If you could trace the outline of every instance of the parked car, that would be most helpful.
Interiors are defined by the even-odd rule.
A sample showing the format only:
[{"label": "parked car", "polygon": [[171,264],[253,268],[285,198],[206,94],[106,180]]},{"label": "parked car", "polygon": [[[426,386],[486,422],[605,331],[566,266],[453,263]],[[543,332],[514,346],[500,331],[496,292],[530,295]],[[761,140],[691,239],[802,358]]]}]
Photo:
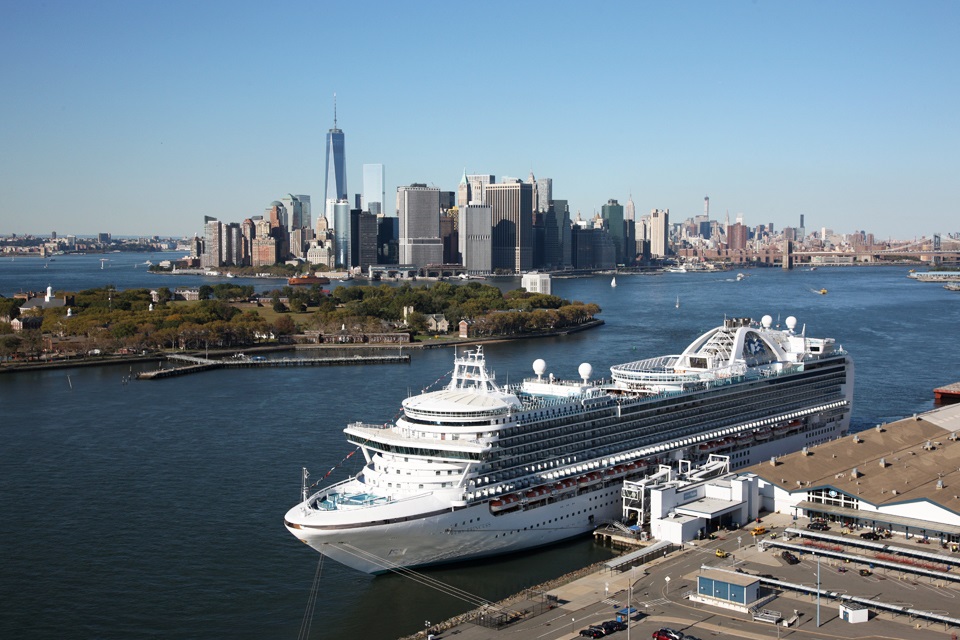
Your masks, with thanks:
[{"label": "parked car", "polygon": [[820,522],[812,522],[807,525],[807,528],[811,530],[822,531],[827,531],[831,528],[826,523]]},{"label": "parked car", "polygon": [[801,561],[794,554],[789,551],[784,550],[781,554],[782,559],[791,565],[797,564]]},{"label": "parked car", "polygon": [[869,531],[860,534],[860,538],[874,541],[882,539],[882,536],[877,533],[873,531]]},{"label": "parked car", "polygon": [[588,627],[590,628],[582,629],[578,634],[583,637],[594,638],[602,638],[605,634],[602,628],[596,627]]},{"label": "parked car", "polygon": [[655,640],[682,640],[683,634],[675,630],[668,628],[662,628],[652,634],[652,638]]},{"label": "parked car", "polygon": [[627,630],[627,626],[625,623],[614,620],[604,622],[600,625],[608,635],[617,631]]},{"label": "parked car", "polygon": [[721,558],[725,558],[729,555],[728,554],[727,552],[721,549],[716,549],[715,553],[716,557]]}]

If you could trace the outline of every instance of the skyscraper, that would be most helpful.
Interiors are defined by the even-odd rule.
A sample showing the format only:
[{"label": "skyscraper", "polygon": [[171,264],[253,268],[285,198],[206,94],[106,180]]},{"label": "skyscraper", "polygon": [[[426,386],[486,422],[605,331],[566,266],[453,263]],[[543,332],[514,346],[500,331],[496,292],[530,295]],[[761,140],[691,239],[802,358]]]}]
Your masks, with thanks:
[{"label": "skyscraper", "polygon": [[430,264],[441,264],[443,259],[443,250],[439,227],[440,209],[440,189],[433,187],[428,187],[424,184],[413,184],[409,186],[402,186],[397,188],[397,208],[399,220],[399,263],[405,265],[424,266]]},{"label": "skyscraper", "polygon": [[470,274],[487,274],[491,272],[491,235],[492,225],[491,208],[486,205],[468,205],[460,210],[460,222],[459,247],[463,265]]},{"label": "skyscraper", "polygon": [[466,176],[470,188],[469,193],[470,202],[481,204],[486,203],[485,196],[485,190],[486,186],[495,182],[495,176],[488,174],[472,174]]},{"label": "skyscraper", "polygon": [[364,210],[375,216],[384,212],[383,204],[385,200],[384,183],[384,168],[382,164],[363,164],[363,188]]},{"label": "skyscraper", "polygon": [[602,208],[602,216],[607,222],[609,233],[613,241],[615,248],[615,264],[624,264],[626,260],[626,252],[624,224],[624,208],[614,199],[610,199]]},{"label": "skyscraper", "polygon": [[336,264],[348,269],[352,266],[351,243],[350,206],[348,201],[342,200],[333,205],[334,230],[336,257]]},{"label": "skyscraper", "polygon": [[538,200],[537,205],[537,211],[541,212],[545,212],[549,210],[550,204],[553,200],[552,183],[552,178],[541,178],[537,180],[537,196]]},{"label": "skyscraper", "polygon": [[669,230],[669,209],[663,210],[653,209],[650,216],[651,242],[651,256],[657,258],[661,258],[668,255],[669,242],[668,238]]},{"label": "skyscraper", "polygon": [[329,225],[334,228],[336,224],[333,213],[333,205],[339,201],[347,199],[347,190],[345,160],[345,141],[343,132],[337,126],[336,103],[336,96],[334,93],[334,126],[328,132],[326,138],[326,175],[324,193],[325,216]]},{"label": "skyscraper", "polygon": [[632,193],[628,198],[625,208],[624,212],[625,220],[631,221],[631,224],[635,219],[635,205],[632,199]]},{"label": "skyscraper", "polygon": [[491,207],[493,231],[492,236],[492,268],[517,273],[528,271],[532,268],[534,240],[533,236],[532,195],[532,184],[518,182],[506,184],[488,184],[485,188],[484,197],[485,203]]}]

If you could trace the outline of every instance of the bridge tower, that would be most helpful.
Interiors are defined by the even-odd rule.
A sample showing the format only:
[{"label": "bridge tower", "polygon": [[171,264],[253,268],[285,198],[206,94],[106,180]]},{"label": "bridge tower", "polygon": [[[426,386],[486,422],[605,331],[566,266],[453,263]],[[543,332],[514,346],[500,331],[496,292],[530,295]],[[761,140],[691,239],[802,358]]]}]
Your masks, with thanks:
[{"label": "bridge tower", "polygon": [[942,262],[942,255],[940,255],[941,247],[941,234],[936,232],[933,236],[933,250],[932,265],[936,267],[941,266]]}]

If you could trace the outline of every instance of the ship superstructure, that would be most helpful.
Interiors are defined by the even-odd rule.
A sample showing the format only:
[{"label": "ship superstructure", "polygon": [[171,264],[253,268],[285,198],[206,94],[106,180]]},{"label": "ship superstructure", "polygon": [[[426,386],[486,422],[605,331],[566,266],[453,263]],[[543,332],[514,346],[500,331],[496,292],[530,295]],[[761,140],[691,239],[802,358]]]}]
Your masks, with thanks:
[{"label": "ship superstructure", "polygon": [[445,388],[404,399],[402,415],[392,424],[351,423],[345,430],[348,440],[359,446],[367,463],[357,476],[308,496],[286,514],[285,525],[294,535],[327,556],[362,571],[377,573],[399,566],[434,564],[509,552],[551,543],[583,533],[620,514],[620,489],[625,478],[637,478],[680,460],[702,461],[714,453],[728,455],[733,469],[845,435],[849,424],[853,385],[853,360],[832,338],[808,338],[791,316],[783,329],[775,328],[769,315],[757,323],[742,318],[730,319],[699,337],[681,353],[613,366],[608,379],[591,380],[592,366],[579,365],[580,380],[564,381],[547,374],[544,360],[534,361],[535,377],[501,388],[486,367],[482,347],[457,356],[451,380]]}]

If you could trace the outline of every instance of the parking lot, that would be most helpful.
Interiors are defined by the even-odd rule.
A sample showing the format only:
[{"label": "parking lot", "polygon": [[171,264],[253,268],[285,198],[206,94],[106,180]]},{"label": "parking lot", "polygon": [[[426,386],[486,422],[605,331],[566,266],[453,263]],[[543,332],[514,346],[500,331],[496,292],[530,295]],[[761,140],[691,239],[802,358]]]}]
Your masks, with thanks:
[{"label": "parking lot", "polygon": [[519,637],[545,640],[579,638],[581,630],[615,618],[616,612],[629,605],[638,611],[628,631],[613,631],[613,637],[651,638],[663,627],[704,640],[708,638],[892,638],[917,637],[950,640],[958,629],[904,615],[872,612],[869,622],[854,624],[841,620],[838,602],[826,596],[817,597],[783,590],[763,608],[779,612],[783,619],[796,619],[790,628],[754,621],[751,615],[690,601],[684,595],[697,589],[696,577],[704,566],[742,572],[815,588],[819,582],[821,589],[834,594],[845,594],[960,617],[960,588],[946,582],[883,569],[870,569],[866,555],[863,563],[837,561],[807,553],[797,554],[797,563],[789,564],[777,549],[760,550],[756,542],[770,536],[780,539],[785,528],[804,525],[779,514],[763,518],[764,534],[751,535],[756,525],[723,533],[715,538],[698,541],[650,564],[620,572],[600,571],[548,592],[557,599],[555,608],[496,630],[465,623],[443,633],[440,637],[456,637],[460,640]]}]

